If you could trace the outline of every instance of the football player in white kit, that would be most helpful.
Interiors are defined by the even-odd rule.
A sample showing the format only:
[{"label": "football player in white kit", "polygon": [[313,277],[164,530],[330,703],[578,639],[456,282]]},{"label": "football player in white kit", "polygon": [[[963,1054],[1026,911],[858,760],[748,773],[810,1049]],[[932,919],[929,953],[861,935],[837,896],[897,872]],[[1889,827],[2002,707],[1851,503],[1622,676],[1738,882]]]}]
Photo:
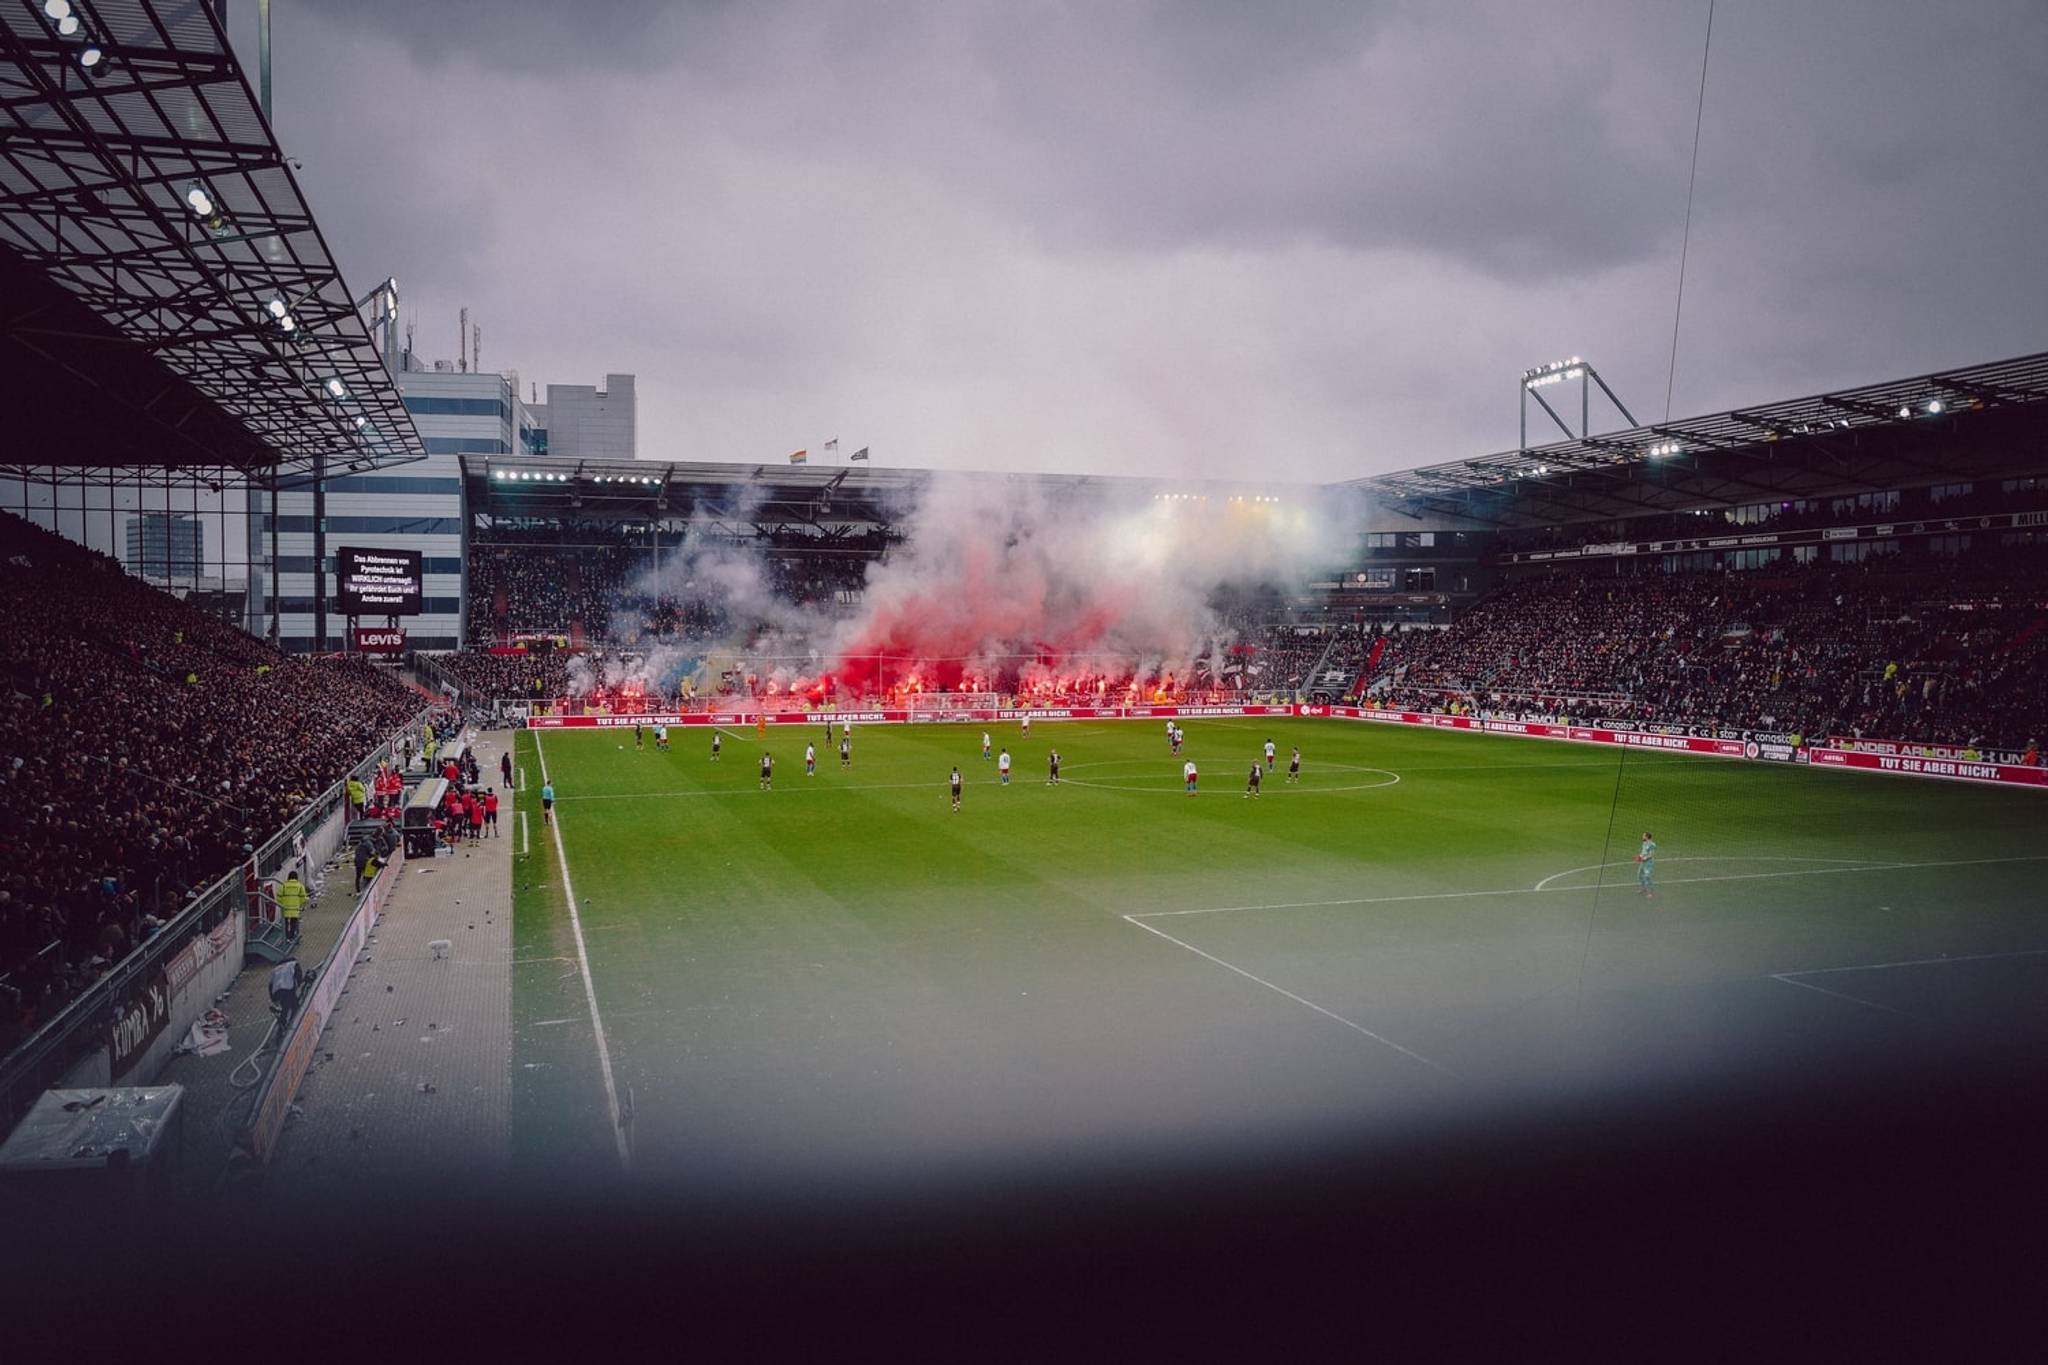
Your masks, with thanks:
[{"label": "football player in white kit", "polygon": [[1198,776],[1196,763],[1190,758],[1184,764],[1184,777],[1186,792],[1191,796],[1197,794],[1197,784]]},{"label": "football player in white kit", "polygon": [[1264,766],[1267,771],[1272,771],[1275,765],[1276,747],[1273,741],[1269,739],[1264,743]]}]

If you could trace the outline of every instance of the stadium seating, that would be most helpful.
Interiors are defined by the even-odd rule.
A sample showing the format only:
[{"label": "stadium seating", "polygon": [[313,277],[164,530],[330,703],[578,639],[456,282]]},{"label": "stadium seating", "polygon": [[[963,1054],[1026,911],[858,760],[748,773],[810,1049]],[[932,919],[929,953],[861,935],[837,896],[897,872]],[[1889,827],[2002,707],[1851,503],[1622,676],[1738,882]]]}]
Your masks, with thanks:
[{"label": "stadium seating", "polygon": [[117,562],[0,513],[0,611],[14,626],[0,642],[0,734],[6,742],[0,784],[8,820],[0,830],[0,1050],[175,914],[191,895],[225,873],[421,709],[422,694],[358,660],[294,658],[127,575]]},{"label": "stadium seating", "polygon": [[1400,709],[1478,709],[1697,726],[1868,735],[2020,753],[2048,726],[2048,602],[2041,593],[2044,566],[2038,552],[1947,561],[1915,558],[1850,565],[1783,566],[1747,573],[1615,576],[1564,574],[1512,582],[1483,599],[1447,630],[1398,635],[1368,682],[1374,700]]}]

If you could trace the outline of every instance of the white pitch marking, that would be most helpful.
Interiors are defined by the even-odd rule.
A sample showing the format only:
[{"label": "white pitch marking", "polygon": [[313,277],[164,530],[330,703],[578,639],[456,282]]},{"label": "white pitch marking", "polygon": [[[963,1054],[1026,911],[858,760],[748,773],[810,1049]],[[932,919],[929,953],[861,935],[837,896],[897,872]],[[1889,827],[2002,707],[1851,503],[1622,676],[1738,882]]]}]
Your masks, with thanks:
[{"label": "white pitch marking", "polygon": [[1784,984],[1808,990],[1874,1010],[1926,1022],[1921,1016],[1914,1015],[1902,1010],[1844,992],[1816,985],[1805,981],[1794,979],[1794,974],[1775,974],[1771,978]]},{"label": "white pitch marking", "polygon": [[2048,949],[2032,949],[1926,958],[1772,973],[1770,979],[1877,1010],[1924,1022],[1929,1022],[1922,1016],[1839,990],[1822,986],[1800,978],[1821,975],[1888,970],[1900,968],[1967,962],[2015,959],[2048,955]]},{"label": "white pitch marking", "polygon": [[528,818],[528,812],[522,809],[519,813],[521,828],[521,837],[522,845],[521,856],[530,856],[530,830]]},{"label": "white pitch marking", "polygon": [[1312,1010],[1356,1032],[1448,1077],[1462,1079],[1455,1071],[1319,1004],[1148,924],[1143,923],[1137,916],[1127,914],[1121,917],[1136,926],[1225,969]]},{"label": "white pitch marking", "polygon": [[[1406,902],[1570,892],[1587,893],[1602,888],[1546,886],[1539,892],[1533,888],[1514,888],[1414,894],[1304,902],[1257,904],[1134,913],[1141,918],[1215,914],[1255,911],[1321,908]],[[1682,878],[1660,879],[1658,885],[1671,885],[1861,873],[1868,872],[2048,861],[2048,855],[2020,855],[2000,858],[1892,863],[1863,866]]]},{"label": "white pitch marking", "polygon": [[[1870,859],[1826,858],[1768,855],[1699,855],[1659,858],[1658,863],[1747,861],[1855,864],[1860,866],[1841,870],[1877,870],[1897,867],[1902,865]],[[1576,868],[1548,876],[1537,883],[1531,890],[1544,891],[1549,889],[1551,883],[1579,873],[1613,867],[1629,867],[1635,865],[1631,859]],[[1568,889],[1593,890],[1594,886]]]},{"label": "white pitch marking", "polygon": [[[575,895],[561,835],[562,818],[559,809],[550,823],[572,921],[572,928],[577,948],[578,964],[585,989],[621,1166],[628,1165],[630,1158],[607,1041],[600,1014]],[[549,781],[540,734],[536,731],[534,737],[544,785]]]},{"label": "white pitch marking", "polygon": [[1798,970],[1772,974],[1777,979],[1826,974],[1886,970],[1909,967],[1980,961],[1999,960],[2048,955],[2048,948],[1961,955],[1955,955],[1869,964]]}]

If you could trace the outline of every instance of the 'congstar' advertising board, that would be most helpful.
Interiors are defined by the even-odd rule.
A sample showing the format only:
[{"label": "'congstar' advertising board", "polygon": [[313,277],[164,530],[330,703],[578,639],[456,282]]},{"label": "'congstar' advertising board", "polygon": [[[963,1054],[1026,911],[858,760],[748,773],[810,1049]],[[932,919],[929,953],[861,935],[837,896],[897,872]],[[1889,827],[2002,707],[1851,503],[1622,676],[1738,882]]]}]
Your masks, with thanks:
[{"label": "'congstar' advertising board", "polygon": [[335,555],[340,610],[347,616],[389,616],[419,614],[422,606],[422,557],[419,551],[339,547]]}]

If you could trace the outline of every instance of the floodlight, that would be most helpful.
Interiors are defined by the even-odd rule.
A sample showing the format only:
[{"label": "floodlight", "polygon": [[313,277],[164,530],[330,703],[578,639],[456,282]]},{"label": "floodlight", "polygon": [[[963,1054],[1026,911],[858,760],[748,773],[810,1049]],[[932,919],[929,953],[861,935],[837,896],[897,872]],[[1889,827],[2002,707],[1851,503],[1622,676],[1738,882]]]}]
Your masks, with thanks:
[{"label": "floodlight", "polygon": [[342,381],[337,378],[331,377],[326,383],[326,390],[333,398],[340,399],[346,397],[347,391]]},{"label": "floodlight", "polygon": [[43,11],[47,17],[54,21],[61,21],[71,16],[71,6],[68,0],[44,0]]},{"label": "floodlight", "polygon": [[1911,414],[1910,406],[1902,405],[1897,412],[1897,416],[1901,418],[1909,418]]},{"label": "floodlight", "polygon": [[1938,400],[1931,400],[1926,406],[1926,411],[1930,414],[1939,415],[1943,410],[1944,406],[1942,402]]},{"label": "floodlight", "polygon": [[273,318],[281,320],[288,314],[288,306],[282,297],[273,297],[266,305],[266,309]]},{"label": "floodlight", "polygon": [[203,186],[195,182],[187,191],[185,197],[187,203],[195,215],[202,218],[211,217],[215,211],[212,199]]},{"label": "floodlight", "polygon": [[92,70],[100,64],[104,56],[103,50],[97,45],[89,45],[80,52],[78,60],[80,65],[88,71]]},{"label": "floodlight", "polygon": [[69,37],[76,35],[81,29],[80,21],[74,16],[67,15],[58,19],[56,23],[56,29],[60,36]]}]

